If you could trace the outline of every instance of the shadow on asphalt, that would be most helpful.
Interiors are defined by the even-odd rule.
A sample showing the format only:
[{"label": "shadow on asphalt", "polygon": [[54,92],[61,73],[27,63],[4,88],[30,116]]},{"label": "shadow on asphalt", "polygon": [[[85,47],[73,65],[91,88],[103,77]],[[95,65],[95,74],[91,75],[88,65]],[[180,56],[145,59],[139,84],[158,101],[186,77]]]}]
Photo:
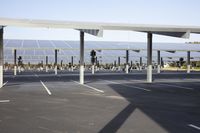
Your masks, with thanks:
[{"label": "shadow on asphalt", "polygon": [[[99,132],[100,133],[113,133],[117,132],[120,128],[131,115],[135,110],[137,108],[141,110],[146,115],[155,122],[163,129],[167,132],[172,133],[178,133],[176,132],[187,133],[192,132],[197,133],[198,131],[187,126],[188,122],[196,123],[200,123],[200,93],[195,93],[189,96],[187,95],[177,94],[180,92],[174,93],[176,94],[170,93],[162,93],[158,92],[154,93],[153,92],[149,93],[143,91],[139,91],[132,88],[123,87],[117,84],[109,84],[109,85],[113,90],[126,99],[130,103],[120,112],[102,128]],[[141,128],[145,128],[145,125],[141,125]],[[129,85],[130,86],[132,84],[123,84],[125,85]],[[192,116],[190,117],[192,118],[188,118],[188,115]],[[154,129],[149,129],[149,133],[150,131]],[[134,86],[133,83],[132,86]]]}]

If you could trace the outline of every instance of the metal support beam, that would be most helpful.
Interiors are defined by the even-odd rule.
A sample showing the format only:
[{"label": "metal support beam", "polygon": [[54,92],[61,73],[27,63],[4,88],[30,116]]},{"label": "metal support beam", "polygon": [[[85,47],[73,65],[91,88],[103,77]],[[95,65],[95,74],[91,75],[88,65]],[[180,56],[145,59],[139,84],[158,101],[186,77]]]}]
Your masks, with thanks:
[{"label": "metal support beam", "polygon": [[[21,65],[22,65],[18,60],[18,73],[21,73]],[[19,58],[22,56],[19,56],[18,59],[19,61]]]},{"label": "metal support beam", "polygon": [[157,73],[160,73],[161,65],[160,67],[161,62],[160,57],[160,51],[158,49],[157,54]]},{"label": "metal support beam", "polygon": [[103,37],[103,30],[101,29],[77,29],[81,32],[88,33],[88,34],[100,37]]},{"label": "metal support beam", "polygon": [[84,84],[84,32],[81,31],[80,34],[80,84]]},{"label": "metal support beam", "polygon": [[46,56],[46,72],[48,72],[48,56]]},{"label": "metal support beam", "polygon": [[190,73],[190,51],[187,51],[187,73]]},{"label": "metal support beam", "polygon": [[143,65],[142,61],[142,57],[140,57],[140,70],[142,70],[142,65]]},{"label": "metal support beam", "polygon": [[3,87],[3,63],[4,65],[3,56],[4,58],[3,53],[3,28],[0,27],[0,88]]},{"label": "metal support beam", "polygon": [[14,76],[18,75],[17,74],[17,64],[16,62],[17,58],[16,60],[17,56],[17,52],[15,48],[13,52],[14,52]]},{"label": "metal support beam", "polygon": [[55,75],[57,75],[57,54],[58,50],[56,48],[55,51],[55,66],[54,71],[55,69]]},{"label": "metal support beam", "polygon": [[147,81],[148,83],[152,83],[152,33],[148,33],[147,38]]},{"label": "metal support beam", "polygon": [[115,59],[114,64],[115,69],[117,67],[117,63]]},{"label": "metal support beam", "polygon": [[129,69],[128,71],[129,67],[129,63],[128,65],[129,61],[129,50],[126,50],[126,72],[128,75]]},{"label": "metal support beam", "polygon": [[161,58],[161,65],[162,69],[164,66],[164,62],[162,56]]}]

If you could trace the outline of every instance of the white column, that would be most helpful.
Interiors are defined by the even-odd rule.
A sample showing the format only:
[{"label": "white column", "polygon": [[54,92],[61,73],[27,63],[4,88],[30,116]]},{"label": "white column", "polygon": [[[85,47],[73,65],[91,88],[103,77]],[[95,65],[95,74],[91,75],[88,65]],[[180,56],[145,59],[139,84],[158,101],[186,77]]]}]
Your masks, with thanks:
[{"label": "white column", "polygon": [[54,72],[55,70],[55,75],[57,75],[57,54],[58,50],[56,48],[55,51],[55,65]]},{"label": "white column", "polygon": [[95,67],[93,63],[92,68],[92,73],[93,75],[95,71]]},{"label": "white column", "polygon": [[147,81],[148,83],[152,83],[152,33],[148,33],[148,37],[147,48]]},{"label": "white column", "polygon": [[80,34],[80,84],[84,84],[84,32],[81,31]]},{"label": "white column", "polygon": [[72,73],[73,72],[74,68],[72,64],[71,69]]},{"label": "white column", "polygon": [[157,51],[157,73],[160,73],[160,67],[161,69],[160,64],[160,51]]},{"label": "white column", "polygon": [[14,69],[14,76],[18,75],[17,74],[17,66],[15,64]]},{"label": "white column", "polygon": [[3,87],[3,63],[4,65],[3,56],[3,27],[0,27],[0,88]]},{"label": "white column", "polygon": [[99,69],[97,65],[96,64],[94,72],[95,70],[96,72],[100,70]]},{"label": "white column", "polygon": [[55,65],[54,72],[55,70],[55,75],[57,75],[57,65]]},{"label": "white column", "polygon": [[129,67],[128,63],[127,65],[126,63],[126,74],[128,74],[129,70],[128,72]]},{"label": "white column", "polygon": [[187,51],[187,73],[190,73],[190,51]]},{"label": "white column", "polygon": [[126,50],[126,74],[128,74],[129,70],[128,72],[129,66],[128,64],[129,60],[129,52],[130,51]]},{"label": "white column", "polygon": [[47,73],[48,71],[48,67],[47,65],[45,69],[46,71]]},{"label": "white column", "polygon": [[18,72],[21,73],[21,66],[19,64],[18,68]]},{"label": "white column", "polygon": [[18,75],[17,74],[17,66],[16,59],[17,61],[16,57],[17,59],[17,53],[15,48],[14,51],[14,76]]}]

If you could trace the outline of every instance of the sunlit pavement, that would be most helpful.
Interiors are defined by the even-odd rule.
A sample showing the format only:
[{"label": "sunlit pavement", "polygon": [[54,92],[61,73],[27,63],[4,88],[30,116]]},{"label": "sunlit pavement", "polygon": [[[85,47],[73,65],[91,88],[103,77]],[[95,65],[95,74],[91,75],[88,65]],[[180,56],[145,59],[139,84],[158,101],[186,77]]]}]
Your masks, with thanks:
[{"label": "sunlit pavement", "polygon": [[155,74],[153,75],[154,83],[146,83],[146,77],[145,73],[132,73],[128,74],[120,73],[97,73],[93,76],[88,72],[85,77],[85,85],[80,85],[78,73],[66,72],[60,73],[56,76],[52,73],[46,74],[43,72],[30,72],[25,72],[15,76],[8,72],[4,75],[4,87],[0,89],[0,133],[10,133],[14,132],[21,133],[85,133],[93,133],[97,132],[102,133],[112,133],[116,132],[127,133],[163,133],[167,132],[174,133],[196,133],[200,132],[200,73],[195,73],[187,74],[183,72],[179,72]]}]

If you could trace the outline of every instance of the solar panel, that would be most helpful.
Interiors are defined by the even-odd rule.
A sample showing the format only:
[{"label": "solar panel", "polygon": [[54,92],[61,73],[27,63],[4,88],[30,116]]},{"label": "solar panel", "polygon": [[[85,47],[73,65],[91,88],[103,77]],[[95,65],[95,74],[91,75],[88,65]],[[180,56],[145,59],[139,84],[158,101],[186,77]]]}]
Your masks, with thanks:
[{"label": "solar panel", "polygon": [[59,49],[60,48],[70,48],[70,46],[63,41],[52,41],[52,43],[53,43],[55,47]]},{"label": "solar panel", "polygon": [[16,48],[20,48],[22,45],[23,40],[9,40],[9,43],[8,43],[4,46],[9,47]]},{"label": "solar panel", "polygon": [[51,41],[47,40],[38,40],[39,47],[42,48],[54,48],[54,47]]},{"label": "solar panel", "polygon": [[[44,61],[45,60],[45,56],[49,56],[49,62],[54,62],[55,52],[55,48],[60,49],[58,53],[58,59],[59,63],[62,59],[66,63],[71,61],[71,56],[74,56],[74,63],[78,63],[79,59],[79,52],[80,42],[78,41],[61,41],[39,40],[15,40],[7,39],[5,40],[4,41],[4,54],[5,60],[13,62],[13,49],[17,49],[17,57],[22,56],[24,60],[25,61],[38,62],[42,60]],[[144,49],[148,48],[146,43],[138,42],[106,42],[86,41],[85,44],[85,49],[100,49],[96,51],[96,53],[99,61],[103,62],[104,63],[112,63],[116,60],[117,62],[119,55],[121,58],[121,63],[125,63],[126,50],[127,48],[134,49]],[[189,49],[192,50],[198,50],[200,51],[200,46],[196,44],[174,43],[153,43],[153,48],[156,49],[163,50],[167,49],[168,51],[179,50],[186,50],[183,52],[170,53],[168,52],[161,52],[161,57],[186,57],[187,55],[186,51]],[[139,57],[144,57],[142,62],[146,61],[147,52],[145,51],[140,51],[138,52],[132,51],[129,52],[130,59],[128,59],[134,61],[139,60]],[[90,63],[90,50],[86,50],[85,53],[85,61],[86,63]],[[191,57],[200,57],[200,52],[195,52],[191,52]],[[155,61],[157,57],[157,51],[153,51],[153,57]],[[110,50],[112,49],[125,49],[123,50]],[[101,49],[108,49],[106,50],[99,50]],[[38,49],[33,49],[33,48],[37,48]],[[200,58],[196,58],[194,59],[198,59]]]},{"label": "solar panel", "polygon": [[22,47],[27,48],[38,48],[38,45],[37,40],[24,40],[22,43]]}]

